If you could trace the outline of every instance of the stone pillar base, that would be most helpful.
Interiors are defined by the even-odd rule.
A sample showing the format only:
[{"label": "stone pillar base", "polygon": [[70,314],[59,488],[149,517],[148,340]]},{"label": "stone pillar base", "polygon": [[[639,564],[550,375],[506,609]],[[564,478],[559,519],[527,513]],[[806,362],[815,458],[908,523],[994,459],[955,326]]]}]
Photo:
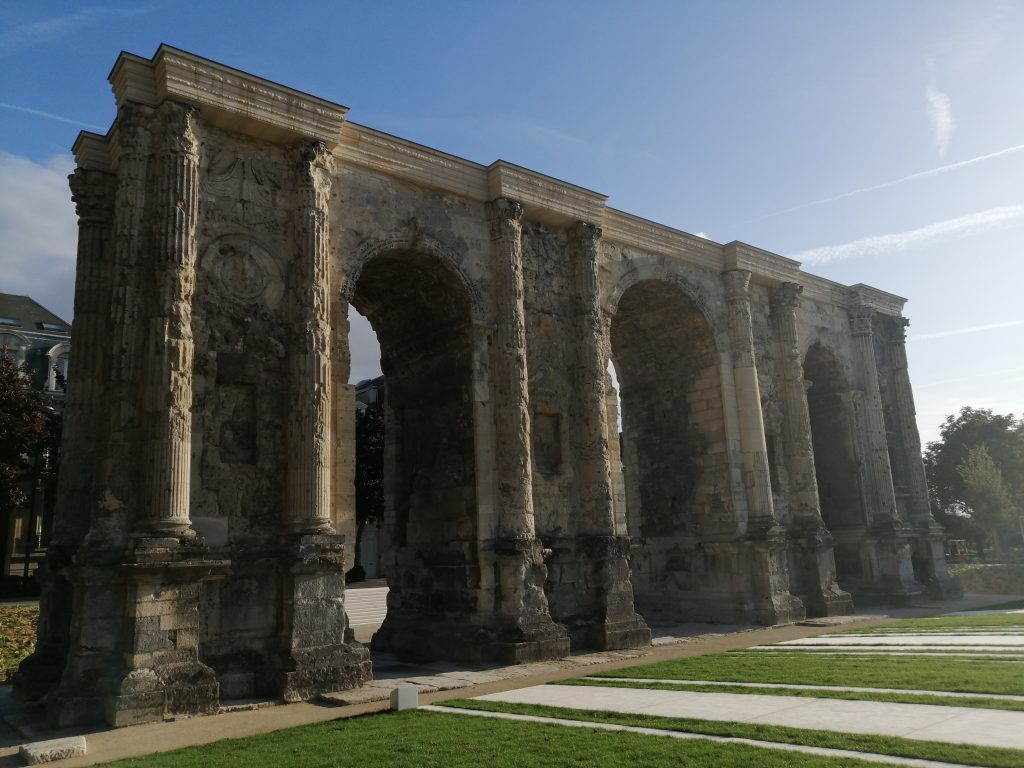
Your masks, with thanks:
[{"label": "stone pillar base", "polygon": [[591,615],[582,617],[570,630],[573,644],[598,650],[612,650],[647,647],[651,642],[651,632],[644,618],[636,612],[629,563],[631,539],[624,536],[593,536],[580,539],[579,553],[583,556],[589,582],[597,587],[593,598],[596,604]]},{"label": "stone pillar base", "polygon": [[[777,525],[770,526],[754,528],[741,546],[745,549],[750,570],[746,575],[751,586],[748,594],[753,596],[752,612],[755,623],[766,626],[797,623],[806,617],[806,610],[803,601],[789,592],[788,569],[786,561],[786,542],[785,531]],[[744,576],[741,571],[737,576]]]},{"label": "stone pillar base", "polygon": [[853,614],[854,608],[853,599],[850,593],[841,588],[836,580],[836,571],[832,537],[819,521],[809,521],[806,525],[792,527],[789,538],[793,565],[799,570],[797,574],[800,586],[796,593],[803,602],[808,617],[823,617]]},{"label": "stone pillar base", "polygon": [[276,694],[285,701],[291,702],[311,699],[321,693],[358,687],[373,677],[368,649],[352,639],[344,606],[344,536],[332,533],[295,533],[284,536],[282,558],[282,590],[285,620],[283,631],[284,644],[273,686]]},{"label": "stone pillar base", "polygon": [[912,557],[915,575],[925,588],[925,594],[929,600],[948,600],[962,598],[964,589],[955,578],[949,575],[945,558],[944,536],[942,527],[932,520],[928,521],[915,526],[916,537],[913,546]]},{"label": "stone pillar base", "polygon": [[70,569],[69,577],[75,586],[78,611],[83,614],[84,634],[72,637],[66,670],[59,688],[48,699],[49,719],[54,728],[105,721],[116,727],[163,720],[169,716],[215,713],[219,706],[219,688],[214,671],[198,659],[198,629],[200,582],[223,575],[229,564],[225,561],[206,560],[201,540],[161,537],[135,539],[126,562],[117,564],[99,563],[103,553],[87,553],[96,561]]}]

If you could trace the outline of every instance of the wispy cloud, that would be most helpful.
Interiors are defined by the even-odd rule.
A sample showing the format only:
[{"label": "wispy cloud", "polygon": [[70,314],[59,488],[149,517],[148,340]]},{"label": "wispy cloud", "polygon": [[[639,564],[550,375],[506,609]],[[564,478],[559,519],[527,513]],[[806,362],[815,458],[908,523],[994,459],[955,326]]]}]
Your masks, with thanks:
[{"label": "wispy cloud", "polygon": [[897,253],[934,242],[963,237],[980,232],[1014,225],[1024,220],[1024,203],[998,207],[955,218],[942,221],[920,228],[897,233],[866,237],[844,244],[824,246],[791,254],[791,258],[807,263],[822,263],[869,256]]},{"label": "wispy cloud", "polygon": [[756,221],[802,210],[832,202],[901,185],[906,183],[947,173],[967,167],[975,164],[1024,151],[1024,144],[1020,144],[965,160],[914,173],[892,180],[819,199],[781,210],[762,215],[750,221]]},{"label": "wispy cloud", "polygon": [[1004,322],[985,324],[965,327],[932,333],[908,336],[907,341],[917,341],[943,338],[965,334],[969,334],[1013,327],[1024,325],[1024,320],[1013,320]]},{"label": "wispy cloud", "polygon": [[955,122],[953,117],[951,100],[947,94],[938,90],[933,83],[927,87],[925,95],[928,116],[932,131],[933,144],[940,158],[944,159],[948,151]]},{"label": "wispy cloud", "polygon": [[125,8],[110,8],[102,6],[91,6],[63,16],[13,26],[0,34],[0,56],[12,55],[33,47],[53,42],[85,25],[95,22],[105,17],[127,17],[147,14],[155,9],[151,6],[140,6]]},{"label": "wispy cloud", "polygon": [[84,128],[100,131],[107,130],[102,126],[87,123],[77,120],[59,115],[22,106],[8,103],[0,102],[0,108],[16,111],[43,118]]}]

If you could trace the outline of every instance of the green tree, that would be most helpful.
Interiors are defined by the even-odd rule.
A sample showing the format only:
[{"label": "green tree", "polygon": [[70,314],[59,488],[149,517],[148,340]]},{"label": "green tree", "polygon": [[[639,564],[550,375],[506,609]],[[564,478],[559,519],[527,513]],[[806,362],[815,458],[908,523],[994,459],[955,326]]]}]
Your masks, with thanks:
[{"label": "green tree", "polygon": [[983,443],[970,448],[965,459],[955,468],[963,484],[963,500],[968,514],[976,530],[979,552],[983,551],[982,539],[986,531],[991,535],[998,551],[1003,552],[1003,531],[1012,525],[1016,516],[1016,510],[1000,469],[996,465]]},{"label": "green tree", "polygon": [[28,381],[30,370],[24,365],[18,366],[7,354],[0,354],[0,547],[0,563],[11,545],[7,539],[10,526],[10,518],[14,511],[24,506],[28,499],[24,489],[25,479],[50,441],[48,411],[42,393],[29,388]]},{"label": "green tree", "polygon": [[928,444],[924,459],[935,518],[944,525],[950,535],[978,540],[985,533],[970,512],[972,505],[968,497],[979,492],[977,487],[969,491],[967,480],[958,468],[965,464],[973,470],[967,476],[976,479],[983,460],[977,457],[967,462],[972,450],[982,446],[1000,476],[1011,510],[1024,508],[1024,419],[1015,419],[1013,414],[995,414],[992,410],[964,407],[958,414],[947,416],[941,428],[939,440]]}]

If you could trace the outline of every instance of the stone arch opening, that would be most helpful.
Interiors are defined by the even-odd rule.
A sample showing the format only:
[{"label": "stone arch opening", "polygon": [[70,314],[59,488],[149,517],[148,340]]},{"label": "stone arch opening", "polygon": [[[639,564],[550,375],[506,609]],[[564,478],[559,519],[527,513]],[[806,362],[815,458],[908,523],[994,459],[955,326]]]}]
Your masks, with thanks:
[{"label": "stone arch opening", "polygon": [[726,443],[718,356],[711,327],[699,306],[679,287],[667,281],[642,280],[623,291],[611,323],[611,350],[619,385],[622,426],[622,469],[624,480],[627,531],[637,545],[630,561],[637,608],[649,624],[715,619],[715,555],[703,546],[725,511],[722,496],[727,484]]},{"label": "stone arch opening", "polygon": [[865,524],[860,481],[860,463],[853,424],[856,393],[850,389],[847,378],[836,355],[819,342],[809,348],[804,361],[804,371],[811,428],[816,480],[822,517],[835,540],[835,556],[838,582],[848,591],[863,574],[859,546]]},{"label": "stone arch opening", "polygon": [[474,584],[479,580],[472,382],[473,367],[471,310],[468,292],[460,277],[433,255],[407,249],[375,254],[365,263],[351,291],[350,304],[369,321],[379,341],[384,387],[384,517],[380,532],[380,565],[389,587],[387,616],[372,640],[372,648],[409,657],[450,658],[471,655],[477,651],[464,639],[476,606]]}]

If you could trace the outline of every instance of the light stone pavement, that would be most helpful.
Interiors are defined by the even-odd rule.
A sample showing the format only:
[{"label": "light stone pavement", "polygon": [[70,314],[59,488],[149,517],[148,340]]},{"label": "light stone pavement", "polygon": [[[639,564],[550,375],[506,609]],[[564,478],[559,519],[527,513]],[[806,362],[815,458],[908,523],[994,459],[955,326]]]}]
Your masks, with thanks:
[{"label": "light stone pavement", "polygon": [[1024,695],[1015,695],[907,689],[846,686],[793,684],[785,683],[713,681],[630,677],[588,677],[584,680],[626,682],[646,684],[721,686],[732,686],[748,688],[759,688],[816,691],[844,691],[885,694],[894,693],[971,699],[974,698],[1024,702]]},{"label": "light stone pavement", "polygon": [[698,693],[641,689],[544,685],[480,696],[477,700],[607,711],[628,714],[762,724],[850,733],[887,735],[917,740],[972,744],[981,746],[1024,749],[1024,712],[898,703],[723,693]]}]

